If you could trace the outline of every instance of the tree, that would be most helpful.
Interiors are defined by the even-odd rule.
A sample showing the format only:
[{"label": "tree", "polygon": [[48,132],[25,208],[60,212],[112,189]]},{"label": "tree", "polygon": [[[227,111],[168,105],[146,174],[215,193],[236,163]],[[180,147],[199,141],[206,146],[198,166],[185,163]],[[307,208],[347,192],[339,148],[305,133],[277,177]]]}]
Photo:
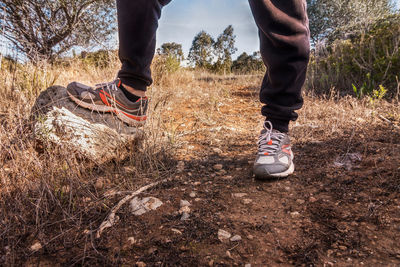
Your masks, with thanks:
[{"label": "tree", "polygon": [[217,39],[217,40],[214,44],[214,52],[217,58],[217,60],[214,66],[215,71],[220,72],[226,72],[231,70],[232,62],[232,55],[238,50],[235,46],[235,41],[236,37],[234,34],[234,28],[230,24]]},{"label": "tree", "polygon": [[57,56],[68,51],[75,46],[88,46],[109,40],[108,39],[115,28],[114,4],[114,0],[1,0],[0,5],[1,11],[0,22],[4,29],[4,37],[8,39],[18,50],[23,52],[30,60],[34,61],[40,59],[53,59]]},{"label": "tree", "polygon": [[164,43],[159,50],[158,53],[160,55],[173,58],[180,62],[183,60],[184,60],[184,56],[181,43],[180,45],[174,42],[170,43]]},{"label": "tree", "polygon": [[264,72],[266,68],[261,58],[260,53],[261,52],[255,52],[251,55],[249,55],[245,52],[243,52],[232,64],[232,70],[234,73],[241,74],[246,74],[256,72]]},{"label": "tree", "polygon": [[215,42],[213,38],[209,34],[204,31],[200,31],[194,38],[189,54],[188,58],[191,64],[192,64],[196,67],[210,69],[212,65],[213,57],[213,47]]},{"label": "tree", "polygon": [[358,32],[366,30],[373,22],[383,18],[390,13],[391,13],[394,8],[392,0],[354,0],[350,1],[346,0],[307,0],[310,24],[311,37],[314,43],[324,40],[330,39],[331,40],[341,37],[349,36],[354,32]]}]

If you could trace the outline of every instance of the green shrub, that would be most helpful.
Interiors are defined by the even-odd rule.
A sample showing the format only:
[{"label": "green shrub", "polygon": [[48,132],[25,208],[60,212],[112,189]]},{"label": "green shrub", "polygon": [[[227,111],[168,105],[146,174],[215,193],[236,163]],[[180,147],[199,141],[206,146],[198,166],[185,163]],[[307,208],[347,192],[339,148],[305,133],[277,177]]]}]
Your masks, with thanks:
[{"label": "green shrub", "polygon": [[350,39],[333,41],[329,46],[314,50],[311,58],[307,83],[307,88],[312,90],[317,93],[327,93],[333,88],[342,94],[355,93],[359,96],[362,95],[371,95],[382,86],[388,90],[386,97],[393,97],[397,92],[398,83],[397,78],[400,74],[400,14],[396,14],[377,21],[369,26],[364,33],[353,34]]}]

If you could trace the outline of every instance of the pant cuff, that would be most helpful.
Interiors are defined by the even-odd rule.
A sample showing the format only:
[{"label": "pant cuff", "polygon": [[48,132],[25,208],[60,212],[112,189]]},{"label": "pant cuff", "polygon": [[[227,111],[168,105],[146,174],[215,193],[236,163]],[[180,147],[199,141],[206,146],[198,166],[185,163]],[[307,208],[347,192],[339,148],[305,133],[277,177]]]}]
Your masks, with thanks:
[{"label": "pant cuff", "polygon": [[271,122],[273,126],[273,129],[275,129],[279,131],[284,133],[288,133],[289,131],[289,120],[282,120],[270,119],[266,119]]},{"label": "pant cuff", "polygon": [[142,80],[129,78],[119,77],[123,84],[131,87],[137,90],[144,91],[148,90],[147,89],[147,82]]}]

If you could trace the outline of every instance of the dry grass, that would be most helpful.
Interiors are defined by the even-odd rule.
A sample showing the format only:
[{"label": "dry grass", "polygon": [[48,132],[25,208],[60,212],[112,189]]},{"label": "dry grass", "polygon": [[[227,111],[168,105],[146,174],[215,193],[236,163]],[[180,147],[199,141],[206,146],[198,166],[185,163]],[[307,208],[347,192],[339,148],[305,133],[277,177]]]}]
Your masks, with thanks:
[{"label": "dry grass", "polygon": [[[114,79],[118,64],[116,58],[107,68],[95,68],[75,61],[68,66],[52,66],[45,64],[38,66],[22,65],[12,68],[3,65],[1,72],[0,134],[0,249],[4,249],[5,255],[0,257],[0,264],[15,265],[21,263],[21,257],[26,259],[34,253],[28,248],[39,240],[49,253],[57,253],[59,243],[76,249],[76,258],[70,259],[69,263],[74,264],[95,257],[99,254],[89,235],[84,235],[85,231],[96,229],[117,200],[104,197],[105,193],[113,191],[131,191],[152,181],[175,175],[175,166],[178,160],[194,157],[193,151],[214,148],[223,148],[239,140],[255,140],[262,121],[259,111],[260,107],[257,98],[261,75],[247,76],[220,76],[183,70],[171,74],[161,66],[154,65],[156,83],[149,93],[151,99],[150,120],[146,128],[147,138],[142,149],[133,152],[130,158],[122,162],[101,166],[83,161],[61,147],[43,147],[33,139],[30,127],[30,110],[39,92],[54,84],[67,85],[72,79],[91,84]],[[381,101],[372,104],[366,100],[359,100],[349,97],[313,97],[305,95],[306,103],[299,120],[292,126],[292,135],[296,142],[317,142],[342,136],[343,132],[362,129],[367,130],[388,123],[381,120],[379,114],[398,126],[400,121],[400,108],[398,104]]]}]

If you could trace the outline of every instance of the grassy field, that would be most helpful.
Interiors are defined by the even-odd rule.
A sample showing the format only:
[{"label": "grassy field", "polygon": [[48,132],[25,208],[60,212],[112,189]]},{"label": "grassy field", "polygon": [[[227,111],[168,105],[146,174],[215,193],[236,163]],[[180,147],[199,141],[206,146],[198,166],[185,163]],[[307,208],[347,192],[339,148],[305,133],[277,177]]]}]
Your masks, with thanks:
[{"label": "grassy field", "polygon": [[[195,71],[180,70],[171,74],[159,63],[154,66],[155,84],[148,93],[151,99],[150,119],[145,128],[146,138],[143,145],[122,162],[111,162],[102,165],[86,161],[62,148],[43,146],[32,137],[30,110],[38,94],[52,84],[67,85],[72,79],[91,84],[114,79],[118,67],[116,60],[103,69],[76,62],[63,66],[45,64],[38,66],[3,64],[0,74],[0,189],[0,265],[11,266],[87,266],[146,266],[194,266],[198,265],[225,266],[250,264],[254,266],[281,265],[370,266],[400,264],[400,155],[400,107],[397,101],[357,99],[350,96],[340,97],[334,92],[318,96],[305,92],[305,106],[300,112],[300,119],[290,126],[295,155],[296,173],[289,179],[263,183],[253,180],[251,169],[256,150],[256,142],[262,123],[258,93],[262,75],[221,76]],[[157,197],[165,203],[160,209],[135,217],[126,205],[118,212],[119,222],[96,239],[93,233],[120,199],[141,187],[166,178],[170,180],[141,195]],[[179,212],[180,200],[191,201],[190,219],[182,221]],[[240,241],[220,242],[217,235],[219,228],[241,237]]]}]

